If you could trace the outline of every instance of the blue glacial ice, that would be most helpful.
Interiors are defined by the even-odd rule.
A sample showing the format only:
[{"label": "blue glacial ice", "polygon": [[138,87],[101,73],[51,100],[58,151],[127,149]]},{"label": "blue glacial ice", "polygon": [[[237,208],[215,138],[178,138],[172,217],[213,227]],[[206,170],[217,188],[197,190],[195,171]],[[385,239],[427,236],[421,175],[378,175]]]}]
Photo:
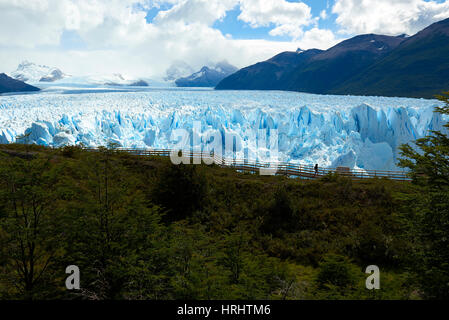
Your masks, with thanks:
[{"label": "blue glacial ice", "polygon": [[134,92],[92,92],[73,94],[43,90],[40,94],[0,96],[0,144],[18,142],[17,137],[26,133],[26,142],[42,145],[57,146],[81,144],[92,147],[106,145],[111,142],[127,148],[172,148],[171,134],[174,129],[192,129],[195,120],[201,122],[201,137],[217,132],[239,136],[241,142],[236,146],[237,157],[242,157],[250,151],[255,150],[259,129],[278,130],[280,160],[304,164],[318,163],[323,167],[345,166],[369,170],[379,170],[396,169],[399,145],[408,143],[428,134],[430,130],[445,130],[443,124],[448,120],[433,112],[439,102],[434,100],[374,97],[328,96],[286,92],[189,90],[169,88]]}]

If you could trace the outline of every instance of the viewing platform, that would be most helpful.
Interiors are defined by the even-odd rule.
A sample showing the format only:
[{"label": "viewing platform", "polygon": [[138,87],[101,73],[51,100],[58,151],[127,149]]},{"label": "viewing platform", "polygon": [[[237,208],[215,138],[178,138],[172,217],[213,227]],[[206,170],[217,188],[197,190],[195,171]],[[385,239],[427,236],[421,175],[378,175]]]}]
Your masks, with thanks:
[{"label": "viewing platform", "polygon": [[[329,174],[337,174],[356,180],[360,180],[378,178],[383,178],[398,181],[412,181],[406,171],[366,170],[357,170],[345,167],[331,168],[325,168],[319,167],[317,174],[313,165],[302,165],[285,162],[271,163],[266,162],[237,159],[221,158],[213,154],[197,152],[185,152],[182,157],[190,158],[190,163],[195,163],[192,161],[196,158],[196,162],[213,163],[222,167],[232,168],[238,171],[252,173],[256,174],[261,173],[265,175],[282,175],[294,178],[313,179],[318,179]],[[168,149],[133,149],[119,148],[116,150],[138,156],[155,156],[170,157],[172,150]],[[94,148],[87,148],[87,150],[99,150]]]}]

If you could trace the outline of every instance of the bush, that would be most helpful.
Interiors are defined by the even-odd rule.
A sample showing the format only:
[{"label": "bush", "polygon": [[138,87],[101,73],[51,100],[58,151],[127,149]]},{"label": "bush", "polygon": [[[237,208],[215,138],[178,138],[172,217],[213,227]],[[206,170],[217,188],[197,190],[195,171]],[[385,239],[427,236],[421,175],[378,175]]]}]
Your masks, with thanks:
[{"label": "bush", "polygon": [[286,189],[286,186],[281,186],[275,191],[274,198],[272,202],[267,209],[264,216],[264,220],[263,224],[261,228],[264,233],[278,234],[284,232],[291,232],[295,230],[296,225],[295,212],[293,208],[292,201],[290,196]]},{"label": "bush", "polygon": [[343,290],[355,285],[356,279],[354,273],[354,268],[347,258],[337,255],[328,255],[320,265],[319,270],[316,281],[321,289],[326,288],[329,286],[333,286],[338,287]]},{"label": "bush", "polygon": [[197,211],[201,211],[207,207],[209,201],[208,196],[208,182],[201,169],[196,166],[183,164],[175,166],[170,164],[165,166],[160,172],[153,191],[154,197],[154,201],[164,209],[166,210],[166,221],[170,222],[177,221],[190,217]]}]

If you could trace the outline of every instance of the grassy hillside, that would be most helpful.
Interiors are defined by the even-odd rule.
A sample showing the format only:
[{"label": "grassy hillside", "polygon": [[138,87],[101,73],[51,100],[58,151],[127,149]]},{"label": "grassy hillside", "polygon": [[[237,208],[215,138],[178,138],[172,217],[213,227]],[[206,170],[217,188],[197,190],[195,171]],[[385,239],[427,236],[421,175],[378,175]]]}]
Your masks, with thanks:
[{"label": "grassy hillside", "polygon": [[[308,181],[244,174],[214,166],[172,166],[168,159],[155,157],[140,158],[108,149],[97,152],[89,152],[73,147],[54,150],[36,146],[0,145],[0,299],[339,299],[420,299],[419,286],[415,280],[413,253],[419,247],[409,226],[413,218],[409,210],[419,189],[411,184],[380,180],[357,182],[336,176],[327,176],[318,181]],[[72,292],[65,290],[65,267],[73,264],[81,268],[81,291]],[[380,266],[382,289],[374,292],[365,289],[366,267],[373,264]]]}]

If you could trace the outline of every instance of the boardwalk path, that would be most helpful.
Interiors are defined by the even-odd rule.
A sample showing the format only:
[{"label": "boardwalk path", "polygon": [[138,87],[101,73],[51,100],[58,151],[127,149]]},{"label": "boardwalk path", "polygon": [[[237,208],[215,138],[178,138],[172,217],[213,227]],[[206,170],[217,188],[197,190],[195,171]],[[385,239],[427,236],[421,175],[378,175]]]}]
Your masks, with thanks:
[{"label": "boardwalk path", "polygon": [[[283,175],[308,179],[316,179],[324,176],[330,173],[337,173],[355,180],[378,178],[384,178],[399,181],[412,181],[405,171],[392,171],[370,170],[352,170],[348,168],[320,168],[317,176],[313,166],[279,162],[277,168],[271,169],[269,164],[264,162],[249,161],[236,159],[221,159],[211,154],[190,152],[184,156],[192,159],[200,160],[201,158],[206,163],[214,163],[224,167],[228,167],[233,168],[239,171],[254,173],[261,173],[267,175],[274,174],[279,175]],[[169,157],[172,150],[164,149],[119,149],[120,151],[139,156],[158,156]]]}]

